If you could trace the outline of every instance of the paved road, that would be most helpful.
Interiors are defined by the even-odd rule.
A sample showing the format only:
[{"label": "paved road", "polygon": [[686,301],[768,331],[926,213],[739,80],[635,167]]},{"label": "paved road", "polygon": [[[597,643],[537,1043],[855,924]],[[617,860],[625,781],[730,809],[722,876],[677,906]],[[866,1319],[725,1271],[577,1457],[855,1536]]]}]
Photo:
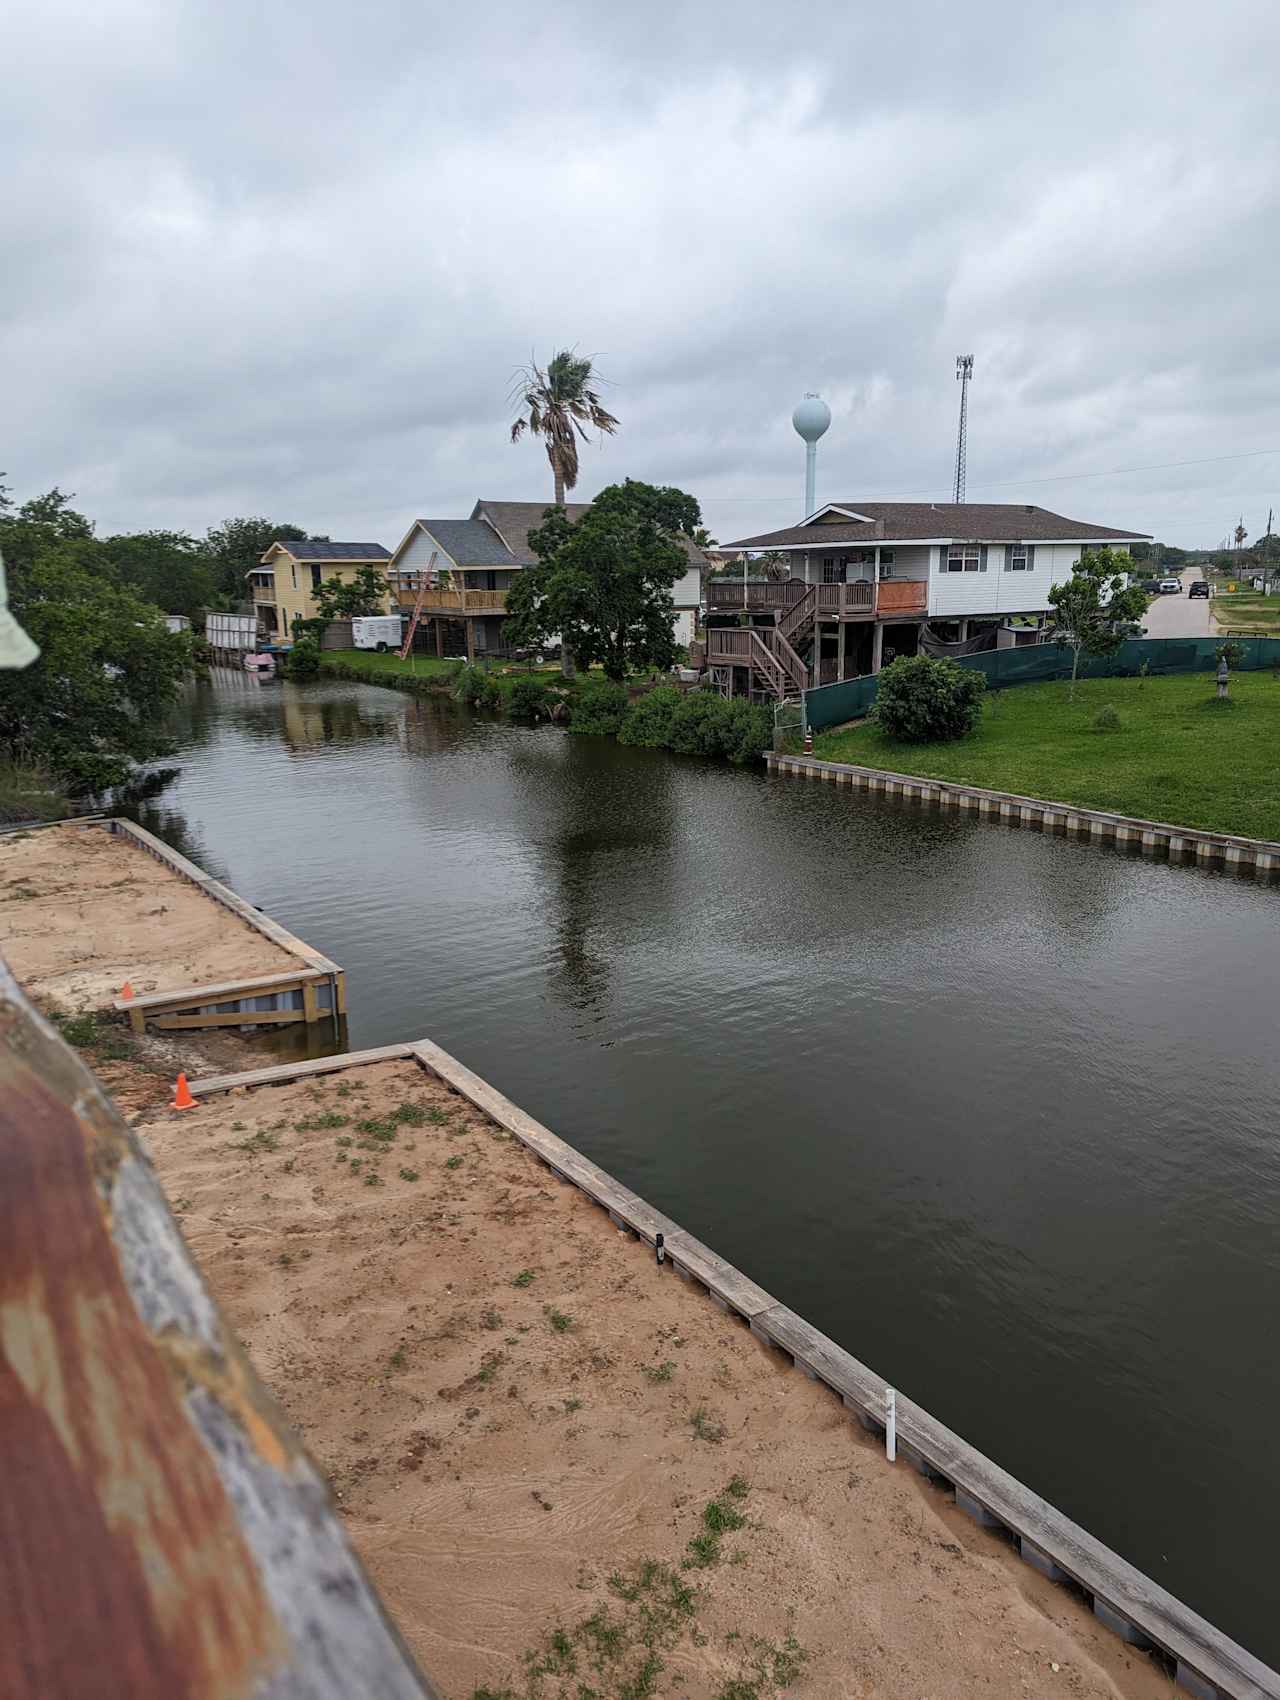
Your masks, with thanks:
[{"label": "paved road", "polygon": [[1149,606],[1144,621],[1147,637],[1163,638],[1213,635],[1210,612],[1211,599],[1189,598],[1189,584],[1202,576],[1199,568],[1188,568],[1181,575],[1183,589],[1179,595],[1169,594],[1155,597]]}]

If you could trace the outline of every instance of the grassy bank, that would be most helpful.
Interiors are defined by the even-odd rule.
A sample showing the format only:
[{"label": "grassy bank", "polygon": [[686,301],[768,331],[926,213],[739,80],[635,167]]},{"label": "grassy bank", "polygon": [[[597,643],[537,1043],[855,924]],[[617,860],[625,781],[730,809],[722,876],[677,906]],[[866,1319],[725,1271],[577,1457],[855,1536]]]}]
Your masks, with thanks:
[{"label": "grassy bank", "polygon": [[[967,783],[1202,828],[1280,840],[1280,774],[1275,753],[1280,742],[1280,680],[1269,671],[1232,675],[1229,704],[1217,704],[1212,674],[1082,681],[1072,704],[1066,683],[1022,686],[987,696],[978,728],[970,737],[950,744],[926,745],[894,743],[868,722],[817,737],[814,752],[823,758]],[[1119,729],[1098,731],[1093,722],[1108,705],[1119,715]]]},{"label": "grassy bank", "polygon": [[72,811],[64,786],[51,774],[38,766],[18,761],[0,759],[0,825],[50,821],[66,818]]},{"label": "grassy bank", "polygon": [[[396,653],[359,650],[325,651],[321,659],[321,673],[326,676],[357,680],[403,690],[412,694],[448,693],[460,669],[461,662],[417,653],[402,662]],[[536,678],[548,685],[563,684],[571,688],[571,682],[562,679],[558,664],[528,668],[518,663],[494,662],[488,670],[499,690],[506,697],[519,679]]]},{"label": "grassy bank", "polygon": [[1214,595],[1211,604],[1214,620],[1220,629],[1266,636],[1280,636],[1280,595],[1264,596],[1256,591]]}]

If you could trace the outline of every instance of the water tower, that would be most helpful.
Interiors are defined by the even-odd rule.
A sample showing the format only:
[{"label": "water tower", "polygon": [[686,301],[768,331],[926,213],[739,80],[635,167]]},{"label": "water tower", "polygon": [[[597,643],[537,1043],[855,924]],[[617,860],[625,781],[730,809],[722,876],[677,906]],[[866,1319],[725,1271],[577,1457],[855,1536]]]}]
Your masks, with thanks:
[{"label": "water tower", "polygon": [[794,411],[792,419],[793,427],[806,443],[805,507],[803,518],[808,518],[815,508],[816,456],[817,442],[830,426],[831,420],[830,409],[816,393],[808,393]]}]

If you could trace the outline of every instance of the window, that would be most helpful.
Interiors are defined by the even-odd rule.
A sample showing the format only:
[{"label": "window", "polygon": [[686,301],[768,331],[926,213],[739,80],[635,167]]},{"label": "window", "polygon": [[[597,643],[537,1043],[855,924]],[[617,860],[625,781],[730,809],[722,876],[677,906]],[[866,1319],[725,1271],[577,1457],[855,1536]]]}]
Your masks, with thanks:
[{"label": "window", "polygon": [[822,583],[831,584],[842,582],[843,576],[843,565],[838,565],[835,557],[827,556],[822,558]]},{"label": "window", "polygon": [[985,548],[977,543],[966,543],[951,546],[947,553],[946,569],[949,573],[986,571]]},{"label": "window", "polygon": [[319,590],[322,578],[322,569],[318,566],[314,565],[310,567],[311,575],[311,588],[313,592]]},{"label": "window", "polygon": [[895,553],[893,549],[882,549],[880,553],[880,574],[882,578],[892,577],[894,573]]},{"label": "window", "polygon": [[297,588],[297,578],[296,565],[291,564],[292,587],[296,590]]},{"label": "window", "polygon": [[1006,547],[1005,556],[1005,571],[1034,571],[1034,545],[1014,542]]}]

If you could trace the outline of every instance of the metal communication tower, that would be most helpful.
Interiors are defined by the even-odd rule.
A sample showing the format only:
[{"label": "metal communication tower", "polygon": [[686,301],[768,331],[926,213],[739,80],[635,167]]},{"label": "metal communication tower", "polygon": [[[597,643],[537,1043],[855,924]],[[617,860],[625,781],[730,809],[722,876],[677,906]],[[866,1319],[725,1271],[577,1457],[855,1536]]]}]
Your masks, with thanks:
[{"label": "metal communication tower", "polygon": [[967,439],[967,394],[969,382],[973,372],[974,356],[969,354],[956,357],[956,377],[961,383],[961,394],[958,437],[953,501],[958,504],[965,501]]}]

